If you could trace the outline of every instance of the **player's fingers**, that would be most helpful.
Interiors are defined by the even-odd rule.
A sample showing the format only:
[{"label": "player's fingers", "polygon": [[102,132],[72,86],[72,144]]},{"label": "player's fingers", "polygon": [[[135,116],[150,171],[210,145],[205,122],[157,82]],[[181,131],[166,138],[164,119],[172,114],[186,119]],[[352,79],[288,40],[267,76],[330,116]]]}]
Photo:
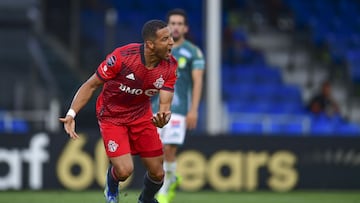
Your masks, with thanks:
[{"label": "player's fingers", "polygon": [[162,128],[164,125],[163,117],[161,113],[157,113],[156,116],[155,116],[153,121],[155,125],[156,126],[160,128]]},{"label": "player's fingers", "polygon": [[67,125],[69,124],[64,124],[64,128],[67,134],[71,136],[72,129],[71,126]]},{"label": "player's fingers", "polygon": [[168,112],[164,112],[163,117],[166,124],[170,119],[171,117],[171,111],[166,111]]},{"label": "player's fingers", "polygon": [[163,125],[166,125],[168,121],[169,116],[168,118],[169,114],[165,112],[162,114],[162,116],[161,120]]},{"label": "player's fingers", "polygon": [[74,131],[75,139],[78,139],[79,137],[79,135],[75,132]]},{"label": "player's fingers", "polygon": [[187,122],[186,127],[186,128],[190,130],[193,129],[193,125],[191,123]]},{"label": "player's fingers", "polygon": [[153,116],[152,120],[153,124],[157,127],[159,127],[159,123],[157,117],[158,116]]},{"label": "player's fingers", "polygon": [[70,134],[69,134],[72,139],[76,139],[80,137],[79,136],[75,131],[71,131]]},{"label": "player's fingers", "polygon": [[166,119],[165,113],[161,113],[159,117],[159,120],[158,120],[161,125],[163,125],[165,123]]},{"label": "player's fingers", "polygon": [[153,115],[152,121],[153,119],[153,122],[156,122],[154,123],[158,122],[159,118],[158,114],[157,113],[154,117]]},{"label": "player's fingers", "polygon": [[191,130],[192,129],[196,128],[196,120],[194,119],[188,118],[187,117],[186,122],[187,129]]},{"label": "player's fingers", "polygon": [[191,130],[196,128],[196,124],[194,123],[189,123],[187,126],[188,129]]},{"label": "player's fingers", "polygon": [[157,115],[157,120],[160,121],[162,119],[163,115],[163,113],[158,112]]},{"label": "player's fingers", "polygon": [[151,117],[153,118],[151,119],[154,125],[156,125],[156,118],[155,117]]}]

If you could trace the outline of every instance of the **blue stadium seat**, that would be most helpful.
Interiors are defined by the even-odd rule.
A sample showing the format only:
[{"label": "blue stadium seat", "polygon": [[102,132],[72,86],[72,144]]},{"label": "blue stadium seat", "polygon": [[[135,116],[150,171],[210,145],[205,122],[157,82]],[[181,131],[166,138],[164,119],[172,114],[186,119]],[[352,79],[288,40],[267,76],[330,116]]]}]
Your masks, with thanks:
[{"label": "blue stadium seat", "polygon": [[25,133],[29,132],[29,127],[28,123],[24,120],[20,119],[15,119],[14,121],[13,119],[12,126],[12,132],[17,133]]},{"label": "blue stadium seat", "polygon": [[301,114],[305,113],[305,109],[301,101],[296,102],[290,101],[273,101],[271,107],[271,113],[278,114]]},{"label": "blue stadium seat", "polygon": [[238,122],[234,122],[236,123],[232,123],[230,128],[230,132],[236,134],[236,135],[241,134],[247,134],[260,135],[263,133],[263,129],[261,123],[254,123]]},{"label": "blue stadium seat", "polygon": [[222,79],[224,83],[225,84],[229,84],[233,85],[240,84],[252,84],[256,83],[256,80],[255,75],[252,71],[240,70],[224,68],[223,70],[222,68]]},{"label": "blue stadium seat", "polygon": [[359,136],[360,134],[360,128],[358,124],[352,123],[345,123],[338,125],[335,130],[338,135],[345,136]]},{"label": "blue stadium seat", "polygon": [[5,131],[5,124],[3,120],[0,120],[0,133],[6,132]]},{"label": "blue stadium seat", "polygon": [[258,84],[260,85],[255,85],[251,88],[253,89],[252,92],[258,99],[259,100],[267,101],[271,101],[276,100],[277,97],[276,97],[278,90],[278,89],[282,87],[282,85],[276,84]]},{"label": "blue stadium seat", "polygon": [[273,134],[290,135],[288,136],[297,135],[302,135],[304,131],[303,127],[301,122],[296,122],[288,121],[290,122],[280,123],[272,123],[271,128],[271,133]]},{"label": "blue stadium seat", "polygon": [[236,101],[251,100],[255,97],[253,97],[252,87],[254,87],[250,84],[243,84],[239,85],[225,84],[223,88],[223,93],[226,100],[231,101]]},{"label": "blue stadium seat", "polygon": [[315,114],[310,114],[311,122],[311,133],[315,135],[336,135],[336,127],[344,123],[344,121],[340,115],[335,115],[331,117],[327,116],[325,113],[320,113],[322,114],[313,115]]},{"label": "blue stadium seat", "polygon": [[301,97],[300,88],[294,85],[285,85],[280,88],[279,87],[276,95],[278,99],[278,100],[282,101],[297,102],[302,101]]},{"label": "blue stadium seat", "polygon": [[330,135],[334,134],[335,130],[334,126],[330,123],[327,122],[313,121],[311,125],[310,133],[313,135],[317,136],[318,135]]},{"label": "blue stadium seat", "polygon": [[274,67],[270,67],[264,66],[265,67],[255,68],[253,69],[256,76],[256,79],[257,83],[269,85],[274,85],[283,83],[282,82],[282,80],[281,75],[279,69],[278,69]]},{"label": "blue stadium seat", "polygon": [[[28,122],[22,119],[18,119],[18,118],[12,120],[6,121],[2,118],[0,120],[0,132],[4,133],[8,133],[21,134],[27,133],[30,131],[30,127]],[[4,123],[7,122],[9,123]]]},{"label": "blue stadium seat", "polygon": [[229,101],[227,104],[227,109],[229,113],[244,112],[246,112],[249,107],[249,103],[251,102],[241,101]]},{"label": "blue stadium seat", "polygon": [[352,81],[360,81],[360,46],[358,49],[354,50],[348,50],[346,54],[346,61],[348,65],[349,70],[351,78],[354,80]]}]

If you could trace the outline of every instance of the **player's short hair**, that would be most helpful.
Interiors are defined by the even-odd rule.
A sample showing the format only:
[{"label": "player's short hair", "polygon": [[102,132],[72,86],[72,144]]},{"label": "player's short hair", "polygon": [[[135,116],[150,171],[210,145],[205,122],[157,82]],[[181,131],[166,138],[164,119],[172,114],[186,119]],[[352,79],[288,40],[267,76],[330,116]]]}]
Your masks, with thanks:
[{"label": "player's short hair", "polygon": [[157,36],[156,33],[159,29],[163,29],[163,28],[167,27],[167,25],[164,21],[154,19],[156,20],[150,20],[145,23],[142,29],[142,37],[144,41],[148,40],[152,40],[156,39]]},{"label": "player's short hair", "polygon": [[167,13],[166,18],[167,22],[169,22],[170,17],[173,15],[178,15],[183,16],[185,25],[188,25],[188,18],[187,14],[185,10],[178,8],[174,8],[176,9],[171,10]]}]

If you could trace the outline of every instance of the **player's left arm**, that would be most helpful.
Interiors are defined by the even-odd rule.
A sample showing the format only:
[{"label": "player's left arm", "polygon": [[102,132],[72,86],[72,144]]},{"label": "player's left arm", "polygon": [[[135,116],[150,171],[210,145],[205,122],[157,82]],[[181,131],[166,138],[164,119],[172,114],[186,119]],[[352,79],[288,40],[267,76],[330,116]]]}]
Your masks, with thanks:
[{"label": "player's left arm", "polygon": [[165,126],[169,121],[171,116],[171,105],[174,93],[171,91],[164,90],[160,90],[159,95],[159,111],[153,116],[152,120],[155,126],[161,128]]},{"label": "player's left arm", "polygon": [[197,127],[198,115],[198,111],[200,103],[203,85],[203,78],[204,70],[202,69],[194,69],[192,72],[193,87],[192,92],[192,99],[190,108],[187,114],[186,121],[187,125],[186,125],[189,130],[193,129]]},{"label": "player's left arm", "polygon": [[189,110],[186,117],[186,125],[189,130],[193,129],[197,127],[198,115],[198,111],[200,103],[203,86],[203,78],[205,66],[205,61],[203,57],[202,51],[197,47],[196,48],[193,59],[192,64],[192,71],[191,75],[193,83],[192,92],[192,99]]},{"label": "player's left arm", "polygon": [[171,68],[168,76],[165,81],[164,85],[162,87],[159,92],[159,111],[155,114],[153,115],[152,120],[155,126],[161,128],[165,126],[169,121],[171,117],[171,106],[174,93],[174,89],[175,83],[177,79],[177,61],[173,57],[171,63]]}]

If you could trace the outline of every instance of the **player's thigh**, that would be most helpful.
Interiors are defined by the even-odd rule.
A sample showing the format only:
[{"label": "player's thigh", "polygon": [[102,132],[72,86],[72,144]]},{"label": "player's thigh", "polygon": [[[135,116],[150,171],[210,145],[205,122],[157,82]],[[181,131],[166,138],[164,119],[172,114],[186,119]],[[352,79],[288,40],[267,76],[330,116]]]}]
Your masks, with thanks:
[{"label": "player's thigh", "polygon": [[185,116],[178,114],[173,114],[169,122],[164,128],[159,130],[160,137],[163,144],[170,144],[181,145],[184,143],[186,132],[186,120]]},{"label": "player's thigh", "polygon": [[114,125],[114,124],[107,122],[99,122],[99,124],[100,130],[104,145],[106,153],[109,158],[118,157],[127,154],[131,153],[130,145],[129,140],[129,133],[127,127],[123,126]]},{"label": "player's thigh", "polygon": [[131,149],[133,154],[135,155],[139,155],[141,157],[152,157],[161,156],[163,155],[162,144],[158,134],[157,129],[153,124],[150,119],[144,118],[143,117],[143,122],[140,122],[133,125],[129,128],[130,134],[129,136]]}]

